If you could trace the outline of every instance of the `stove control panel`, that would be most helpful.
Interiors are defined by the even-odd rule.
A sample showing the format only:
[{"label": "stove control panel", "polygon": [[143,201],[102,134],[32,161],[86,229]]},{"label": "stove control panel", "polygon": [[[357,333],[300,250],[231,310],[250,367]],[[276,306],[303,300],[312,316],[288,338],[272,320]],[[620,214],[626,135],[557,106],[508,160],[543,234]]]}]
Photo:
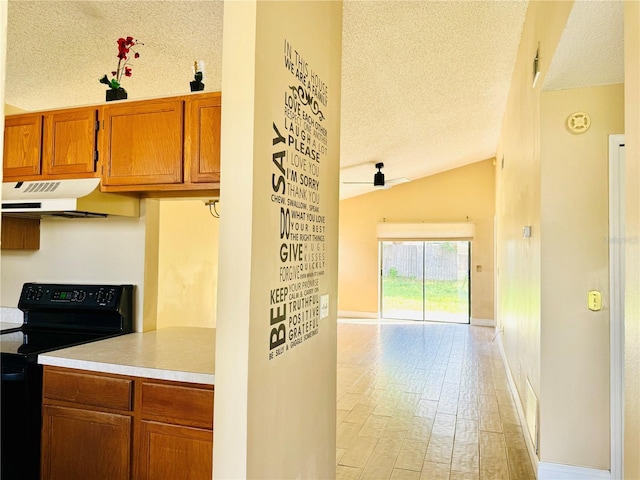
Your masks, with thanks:
[{"label": "stove control panel", "polygon": [[48,307],[63,306],[69,309],[80,308],[107,309],[116,307],[124,289],[131,286],[123,285],[73,285],[51,284],[27,283],[23,287],[18,307]]}]

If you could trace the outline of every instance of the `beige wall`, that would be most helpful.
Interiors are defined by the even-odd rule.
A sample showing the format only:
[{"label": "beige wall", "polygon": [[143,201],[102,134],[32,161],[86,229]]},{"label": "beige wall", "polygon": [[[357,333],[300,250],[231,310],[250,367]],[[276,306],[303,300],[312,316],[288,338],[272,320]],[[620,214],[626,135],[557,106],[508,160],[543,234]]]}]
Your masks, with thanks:
[{"label": "beige wall", "polygon": [[27,111],[11,105],[4,104],[4,114],[6,115],[24,113]]},{"label": "beige wall", "polygon": [[211,215],[203,200],[164,200],[159,203],[158,289],[157,328],[176,326],[215,327],[217,290],[218,240],[218,230],[219,220]]},{"label": "beige wall", "polygon": [[[497,329],[501,332],[504,352],[522,404],[529,381],[537,398],[540,398],[540,186],[540,89],[572,6],[572,2],[530,2],[528,8],[510,90],[498,149],[496,173],[496,263],[499,274],[496,281],[497,315]],[[532,88],[532,63],[539,45],[540,51],[541,74],[536,87]],[[522,226],[532,226],[531,238],[522,238]]]},{"label": "beige wall", "polygon": [[1,254],[2,306],[16,308],[23,283],[33,281],[59,283],[129,283],[136,285],[136,322],[138,330],[142,328],[143,298],[145,294],[144,282],[145,242],[145,209],[141,208],[141,218],[111,217],[100,219],[64,219],[46,218],[41,220],[40,231],[40,249],[35,251],[3,250]]},{"label": "beige wall", "polygon": [[640,3],[629,1],[625,3],[625,129],[626,200],[625,209],[626,216],[625,223],[626,232],[625,253],[625,404],[625,479],[640,479],[640,398],[640,195],[640,49]]},{"label": "beige wall", "polygon": [[142,201],[145,207],[144,226],[144,316],[138,329],[146,331],[173,326],[216,327],[219,218],[212,217],[204,199],[146,199]]},{"label": "beige wall", "polygon": [[[530,2],[499,146],[498,159],[504,158],[504,167],[498,162],[496,173],[497,264],[500,272],[497,282],[497,317],[509,368],[517,386],[521,404],[525,407],[526,380],[530,381],[539,403],[540,461],[608,470],[610,465],[609,391],[608,221],[608,134],[622,133],[624,110],[623,87],[619,85],[541,93],[540,89],[571,7],[571,2]],[[566,117],[577,111],[587,112],[592,118],[591,129],[582,135],[572,135],[565,127]],[[603,292],[603,311],[591,312],[585,305],[589,289]],[[541,77],[536,87],[532,89],[531,62],[540,44]],[[526,225],[532,225],[532,238],[522,238],[522,228]]]},{"label": "beige wall", "polygon": [[[379,272],[378,241],[376,237],[376,225],[384,221],[394,223],[416,223],[475,222],[476,236],[472,244],[472,277],[471,281],[472,319],[494,319],[494,247],[493,243],[494,195],[494,179],[493,160],[487,160],[397,186],[344,200],[340,202],[339,266],[339,299],[338,308],[340,312],[378,313],[378,286]],[[477,272],[476,265],[480,265],[482,272]]]},{"label": "beige wall", "polygon": [[[624,85],[601,86],[542,93],[541,101],[541,329],[540,458],[544,461],[584,466],[605,470],[609,468],[610,445],[609,430],[609,316],[608,135],[624,132]],[[570,133],[566,127],[566,120],[573,112],[587,112],[592,122],[589,130],[579,135]],[[594,313],[587,308],[587,293],[591,290],[602,291],[603,309]]]},{"label": "beige wall", "polygon": [[[496,174],[496,261],[498,272],[496,285],[497,293],[497,328],[502,334],[502,341],[509,368],[516,384],[521,404],[525,396],[527,379],[531,384],[536,396],[540,398],[541,321],[540,317],[541,247],[540,227],[541,223],[540,105],[540,89],[571,9],[572,2],[550,2],[529,2],[498,148]],[[540,52],[541,75],[535,88],[532,87],[532,63],[539,45]],[[522,226],[532,226],[531,238],[522,238]]]},{"label": "beige wall", "polygon": [[[216,385],[214,477],[221,479],[244,478],[335,478],[336,324],[341,40],[342,2],[225,2],[224,28],[221,172],[224,182],[221,189],[220,249],[218,299],[216,354]],[[285,115],[285,100],[291,92],[290,86],[303,87],[294,73],[301,68],[310,75],[314,72],[328,87],[328,102],[319,104],[323,117],[302,102],[294,117],[305,115],[326,128],[328,141],[319,163],[302,153],[288,139],[289,135],[302,141],[301,132],[288,129],[292,118]],[[320,183],[304,189],[308,194],[307,208],[289,206],[305,215],[300,224],[319,227],[320,223],[310,218],[312,212],[324,216],[324,241],[281,236],[281,204],[276,200],[297,198],[287,186],[285,194],[279,186],[281,160],[288,184],[296,183],[290,170],[309,175]],[[294,311],[304,313],[304,323],[317,320],[316,336],[297,336],[303,343],[292,343],[295,286],[301,287],[303,279],[281,277],[282,268],[300,266],[307,279],[317,280],[317,294],[328,298],[328,315],[323,318],[311,303]],[[304,245],[304,260],[281,259],[281,244]],[[281,325],[285,330],[285,344],[273,348],[274,328],[278,339]],[[300,55],[290,72],[284,60],[296,52]],[[315,264],[310,255],[321,249],[324,265]],[[284,144],[279,141],[273,126],[288,137]],[[306,158],[305,167],[294,165],[294,158]],[[308,205],[316,205],[321,211],[313,212]],[[320,197],[314,202],[311,191]],[[304,122],[293,122],[302,129]],[[313,139],[304,143],[312,147]]]}]

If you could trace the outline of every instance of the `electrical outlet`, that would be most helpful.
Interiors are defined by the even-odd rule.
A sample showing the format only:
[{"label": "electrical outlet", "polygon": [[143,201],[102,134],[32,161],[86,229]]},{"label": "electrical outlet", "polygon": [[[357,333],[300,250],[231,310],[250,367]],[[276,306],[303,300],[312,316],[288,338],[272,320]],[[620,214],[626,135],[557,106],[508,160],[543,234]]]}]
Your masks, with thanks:
[{"label": "electrical outlet", "polygon": [[324,294],[320,296],[320,320],[329,316],[329,294]]}]

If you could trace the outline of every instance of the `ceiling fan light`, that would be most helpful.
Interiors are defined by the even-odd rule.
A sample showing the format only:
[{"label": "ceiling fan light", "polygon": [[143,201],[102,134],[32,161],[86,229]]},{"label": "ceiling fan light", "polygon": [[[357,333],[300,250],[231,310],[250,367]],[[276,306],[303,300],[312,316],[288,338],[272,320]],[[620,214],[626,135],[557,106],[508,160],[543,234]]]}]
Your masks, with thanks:
[{"label": "ceiling fan light", "polygon": [[379,171],[380,172],[375,173],[374,178],[374,186],[385,186],[385,177],[383,173]]}]

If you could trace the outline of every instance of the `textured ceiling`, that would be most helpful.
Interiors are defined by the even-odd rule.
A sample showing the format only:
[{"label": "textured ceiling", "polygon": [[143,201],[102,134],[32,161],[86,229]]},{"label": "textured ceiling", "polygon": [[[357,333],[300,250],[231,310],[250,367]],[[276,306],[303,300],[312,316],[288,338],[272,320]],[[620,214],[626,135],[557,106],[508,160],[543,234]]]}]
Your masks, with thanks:
[{"label": "textured ceiling", "polygon": [[[346,181],[372,181],[375,162],[384,162],[387,179],[398,177],[416,179],[494,156],[527,6],[527,0],[370,1],[344,0],[341,153],[341,180]],[[146,45],[139,48],[140,58],[133,62],[133,75],[122,82],[132,100],[187,93],[193,60],[205,60],[205,91],[221,89],[223,1],[219,0],[140,1],[99,0],[87,1],[9,0],[9,14],[5,103],[28,111],[104,102],[105,88],[97,80],[116,68],[116,39],[130,34]],[[544,88],[571,88],[570,75],[583,80],[580,86],[617,83],[621,74],[621,3],[617,1],[594,2],[578,0]],[[371,185],[341,185],[342,198],[372,191]],[[610,79],[594,80],[595,73],[611,75]],[[611,60],[605,69],[599,68],[604,58]]]},{"label": "textured ceiling", "polygon": [[[341,162],[343,181],[372,180],[375,162],[384,162],[386,178],[403,177],[414,179],[492,157],[495,153],[527,6],[526,1],[345,1],[343,23],[343,58]],[[343,186],[342,197],[372,190],[369,186]]]},{"label": "textured ceiling", "polygon": [[46,109],[104,102],[106,86],[99,83],[99,78],[117,68],[117,38],[131,36],[145,44],[137,49],[141,58],[132,61],[132,76],[123,80],[123,86],[133,99],[181,94],[189,91],[189,83],[193,78],[192,68],[194,60],[205,60],[205,90],[220,90],[221,83],[223,1],[210,1],[91,1],[10,0],[8,10],[6,103],[27,110]]},{"label": "textured ceiling", "polygon": [[624,82],[624,38],[623,1],[582,1],[575,2],[543,86],[543,90],[557,90],[590,86],[617,84]]}]

